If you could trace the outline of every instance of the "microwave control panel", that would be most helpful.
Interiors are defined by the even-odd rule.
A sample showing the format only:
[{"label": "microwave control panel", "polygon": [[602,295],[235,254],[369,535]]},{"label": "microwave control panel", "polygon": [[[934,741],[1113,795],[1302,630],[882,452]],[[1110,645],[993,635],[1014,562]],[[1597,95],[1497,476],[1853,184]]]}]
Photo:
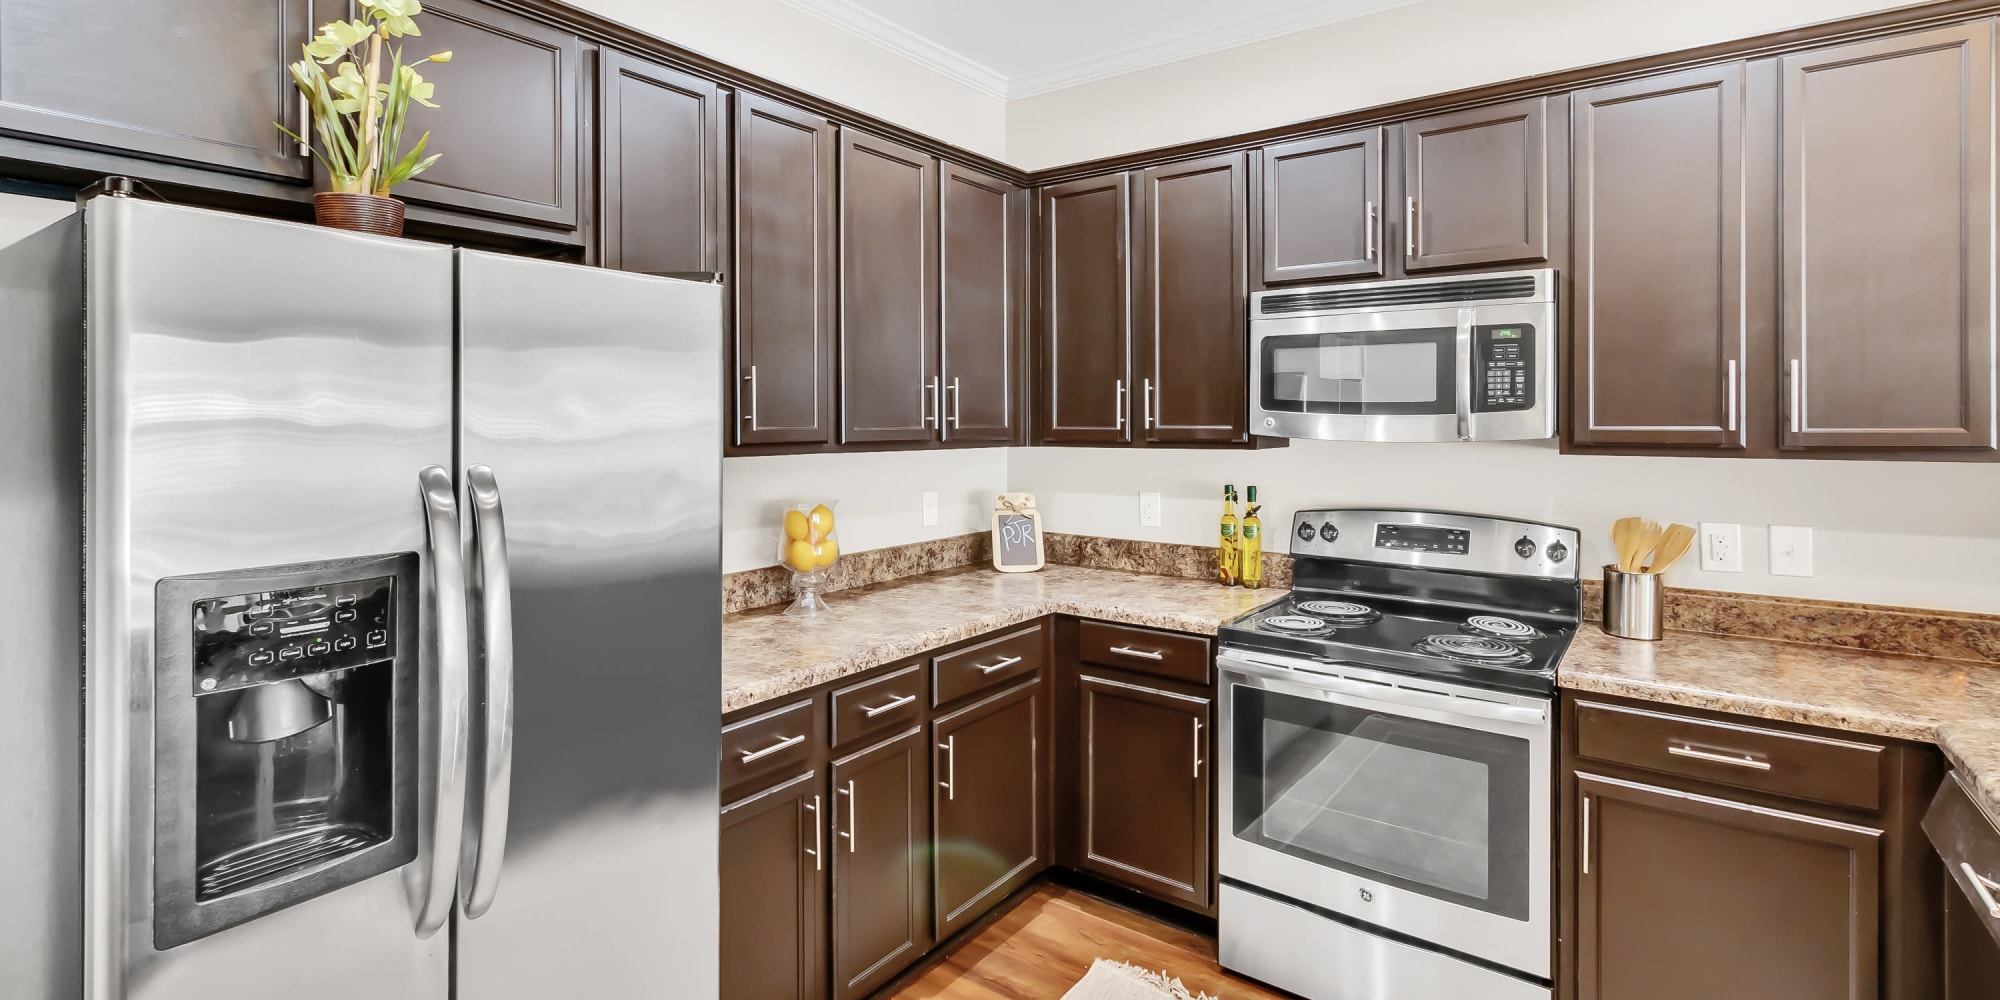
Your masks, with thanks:
[{"label": "microwave control panel", "polygon": [[1474,328],[1474,361],[1473,412],[1499,412],[1529,410],[1536,405],[1535,375],[1537,367],[1535,328],[1529,324],[1482,325]]}]

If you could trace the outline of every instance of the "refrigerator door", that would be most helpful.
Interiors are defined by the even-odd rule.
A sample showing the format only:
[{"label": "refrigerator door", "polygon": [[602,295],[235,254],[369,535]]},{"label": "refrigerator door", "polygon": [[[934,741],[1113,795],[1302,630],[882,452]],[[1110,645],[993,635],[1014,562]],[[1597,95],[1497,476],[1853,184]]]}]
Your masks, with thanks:
[{"label": "refrigerator door", "polygon": [[715,996],[718,988],[717,764],[720,710],[720,497],[722,293],[716,285],[459,251],[461,480],[475,594],[475,689],[473,775],[455,935],[457,1000],[545,1000],[549,997]]},{"label": "refrigerator door", "polygon": [[[430,849],[415,862],[165,950],[154,947],[156,733],[154,723],[156,586],[163,578],[361,556],[415,553],[420,561],[424,675],[436,674],[432,579],[419,471],[452,462],[452,259],[450,249],[121,198],[98,198],[85,208],[86,299],[85,578],[84,996],[89,1000],[347,1000],[444,1000],[448,992],[449,933],[420,939],[406,877],[435,860]],[[418,772],[424,807],[434,807],[434,752]]]}]

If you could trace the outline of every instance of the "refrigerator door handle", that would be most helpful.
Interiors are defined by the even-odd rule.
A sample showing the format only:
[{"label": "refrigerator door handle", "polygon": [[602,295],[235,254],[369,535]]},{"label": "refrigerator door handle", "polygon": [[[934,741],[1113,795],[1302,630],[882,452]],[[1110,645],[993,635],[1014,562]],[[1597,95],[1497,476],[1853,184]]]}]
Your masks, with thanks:
[{"label": "refrigerator door handle", "polygon": [[503,508],[496,478],[489,466],[473,465],[465,473],[470,501],[474,598],[480,611],[478,630],[471,635],[481,673],[484,710],[476,725],[479,742],[478,794],[471,798],[460,878],[461,899],[467,919],[476,919],[488,911],[496,895],[504,859],[509,811],[514,734],[514,668],[510,578]]},{"label": "refrigerator door handle", "polygon": [[431,937],[449,918],[453,907],[464,824],[470,709],[466,583],[459,531],[456,490],[451,477],[442,467],[428,466],[418,474],[427,525],[427,554],[432,575],[435,695],[425,739],[435,768],[433,793],[427,803],[432,815],[419,818],[418,857],[407,870],[405,888],[415,913],[414,926],[419,939]]}]

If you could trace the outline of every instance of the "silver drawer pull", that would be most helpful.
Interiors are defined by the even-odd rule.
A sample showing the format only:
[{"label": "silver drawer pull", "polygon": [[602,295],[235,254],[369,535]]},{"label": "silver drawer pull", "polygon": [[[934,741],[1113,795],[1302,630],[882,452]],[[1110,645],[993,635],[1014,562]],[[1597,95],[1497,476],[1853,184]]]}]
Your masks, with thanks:
[{"label": "silver drawer pull", "polygon": [[906,695],[894,699],[882,705],[872,708],[864,706],[862,710],[865,717],[872,719],[882,714],[902,707],[916,701],[916,695]]},{"label": "silver drawer pull", "polygon": [[741,762],[747,764],[803,743],[805,739],[804,734],[783,738],[775,744],[761,750],[741,752]]},{"label": "silver drawer pull", "polygon": [[1114,653],[1155,661],[1159,661],[1165,658],[1161,651],[1151,650],[1140,650],[1129,647],[1113,647],[1110,651]]},{"label": "silver drawer pull", "polygon": [[1022,662],[1023,657],[1016,656],[1004,658],[993,664],[976,666],[982,673],[989,675],[994,672]]},{"label": "silver drawer pull", "polygon": [[1994,919],[2000,919],[2000,901],[1996,901],[1994,890],[2000,890],[2000,884],[1979,874],[1970,862],[1963,862],[1961,867],[1990,917]]},{"label": "silver drawer pull", "polygon": [[1683,746],[1668,746],[1668,754],[1676,756],[1763,771],[1772,771],[1772,766],[1769,762],[1746,756],[1735,756],[1710,752]]}]

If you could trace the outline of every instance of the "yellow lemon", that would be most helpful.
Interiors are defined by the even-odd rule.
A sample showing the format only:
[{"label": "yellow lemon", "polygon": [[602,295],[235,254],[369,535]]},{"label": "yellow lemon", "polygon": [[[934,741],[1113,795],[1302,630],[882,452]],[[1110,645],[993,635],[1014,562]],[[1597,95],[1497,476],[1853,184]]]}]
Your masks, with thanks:
[{"label": "yellow lemon", "polygon": [[805,512],[794,510],[787,510],[784,515],[784,531],[787,538],[793,541],[802,541],[808,539],[809,521]]},{"label": "yellow lemon", "polygon": [[811,572],[815,567],[814,546],[809,541],[797,540],[788,542],[785,549],[785,562],[791,569],[801,572]]},{"label": "yellow lemon", "polygon": [[834,529],[834,515],[831,509],[822,503],[811,510],[809,525],[812,539],[826,539],[831,535]]},{"label": "yellow lemon", "polygon": [[839,552],[837,542],[831,539],[827,539],[814,546],[814,563],[817,568],[826,568],[831,566],[837,558]]}]

